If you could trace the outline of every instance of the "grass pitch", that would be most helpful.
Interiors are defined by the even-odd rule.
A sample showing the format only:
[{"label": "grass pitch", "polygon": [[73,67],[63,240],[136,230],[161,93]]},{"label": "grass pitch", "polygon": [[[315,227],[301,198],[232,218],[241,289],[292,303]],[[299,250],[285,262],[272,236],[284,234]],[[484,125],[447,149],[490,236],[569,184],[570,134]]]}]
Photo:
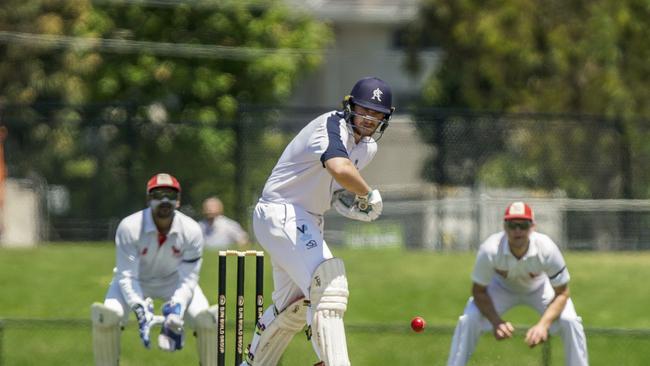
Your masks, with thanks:
[{"label": "grass pitch", "polygon": [[[377,250],[344,249],[335,247],[332,252],[345,260],[351,294],[346,318],[348,344],[352,365],[445,365],[451,337],[450,330],[461,313],[470,291],[470,274],[474,260],[474,253],[443,253],[406,251],[397,249]],[[46,244],[34,249],[0,249],[0,319],[14,319],[3,323],[0,335],[0,365],[92,365],[91,334],[88,320],[92,301],[102,301],[112,275],[114,249],[111,243],[88,244]],[[643,281],[650,276],[650,253],[601,253],[581,252],[564,254],[572,277],[570,293],[587,329],[602,328],[650,329],[647,306],[650,302],[650,291]],[[650,337],[645,335],[587,332],[591,365],[650,365],[650,355],[645,351],[650,345]],[[515,339],[497,343],[489,334],[484,335],[472,360],[471,365],[542,365],[542,348],[528,349],[523,342],[523,328]],[[198,365],[193,337],[188,333],[186,350],[170,354],[153,349],[148,351],[141,346],[136,325],[132,321],[123,333],[121,365]],[[309,365],[317,360],[304,334],[298,333],[281,361],[283,365]],[[200,284],[211,303],[216,303],[217,269],[217,252],[206,252]],[[532,310],[517,307],[504,317],[515,324],[530,325],[538,318]],[[230,261],[227,316],[234,317],[235,261]],[[252,318],[254,261],[250,260],[247,275],[247,320]],[[562,341],[556,336],[551,342],[551,365],[563,365]],[[428,327],[425,332],[417,334],[410,331],[409,321],[415,315],[425,317]],[[267,257],[265,285],[267,304],[272,290],[270,262]],[[81,319],[81,322],[33,322],[34,319]],[[234,336],[230,331],[227,340],[228,351],[232,353]],[[246,343],[250,340],[252,323],[246,327]]]}]

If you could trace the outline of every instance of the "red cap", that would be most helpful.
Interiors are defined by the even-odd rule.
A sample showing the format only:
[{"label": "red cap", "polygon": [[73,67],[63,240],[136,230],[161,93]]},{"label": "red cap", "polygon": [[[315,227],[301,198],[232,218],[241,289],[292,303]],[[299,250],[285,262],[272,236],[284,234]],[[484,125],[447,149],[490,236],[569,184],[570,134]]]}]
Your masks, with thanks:
[{"label": "red cap", "polygon": [[519,201],[513,203],[509,205],[505,212],[504,219],[505,221],[518,219],[534,221],[534,216],[532,208],[524,202]]},{"label": "red cap", "polygon": [[180,184],[177,179],[169,174],[165,173],[160,173],[155,175],[148,181],[147,186],[147,194],[154,188],[167,187],[175,189],[180,192],[181,190]]}]

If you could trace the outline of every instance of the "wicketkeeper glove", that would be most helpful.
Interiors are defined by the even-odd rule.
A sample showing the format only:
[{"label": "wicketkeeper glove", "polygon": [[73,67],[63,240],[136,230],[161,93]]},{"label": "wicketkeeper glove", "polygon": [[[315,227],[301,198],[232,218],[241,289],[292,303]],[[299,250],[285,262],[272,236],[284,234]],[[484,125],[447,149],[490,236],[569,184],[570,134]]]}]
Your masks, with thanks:
[{"label": "wicketkeeper glove", "polygon": [[146,348],[150,348],[150,335],[151,323],[154,317],[153,310],[153,300],[150,298],[146,298],[143,304],[137,304],[133,306],[132,310],[134,311],[136,318],[138,322],[140,338],[142,339],[143,344]]},{"label": "wicketkeeper glove", "polygon": [[182,349],[184,345],[184,331],[183,327],[184,323],[181,316],[181,305],[173,302],[166,302],[162,307],[162,313],[165,319],[161,329],[161,333],[158,338],[158,346],[163,350],[172,352],[173,351]]}]

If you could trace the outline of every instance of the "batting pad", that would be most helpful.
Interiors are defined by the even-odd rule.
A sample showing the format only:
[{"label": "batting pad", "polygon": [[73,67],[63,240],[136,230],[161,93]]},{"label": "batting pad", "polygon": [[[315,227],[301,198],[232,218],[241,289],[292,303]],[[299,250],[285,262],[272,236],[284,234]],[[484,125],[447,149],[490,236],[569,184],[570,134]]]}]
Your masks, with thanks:
[{"label": "batting pad", "polygon": [[277,365],[281,356],[296,333],[303,329],[306,323],[307,307],[302,297],[287,307],[286,309],[279,313],[273,304],[267,308],[257,324],[256,331],[248,351],[248,364],[256,366],[273,366]]},{"label": "batting pad", "polygon": [[348,288],[343,260],[336,258],[332,258],[321,263],[313,275],[310,291],[312,311],[312,330],[316,330],[311,339],[322,361],[328,366],[349,366],[350,362],[348,356],[343,317],[347,308]]},{"label": "batting pad", "polygon": [[93,325],[93,347],[95,366],[116,366],[119,364],[120,344],[120,315],[114,310],[107,307],[101,303],[94,303],[91,307],[91,317]]},{"label": "batting pad", "polygon": [[201,366],[217,366],[217,318],[218,308],[216,305],[198,313],[195,319],[195,328],[197,336],[197,347]]}]

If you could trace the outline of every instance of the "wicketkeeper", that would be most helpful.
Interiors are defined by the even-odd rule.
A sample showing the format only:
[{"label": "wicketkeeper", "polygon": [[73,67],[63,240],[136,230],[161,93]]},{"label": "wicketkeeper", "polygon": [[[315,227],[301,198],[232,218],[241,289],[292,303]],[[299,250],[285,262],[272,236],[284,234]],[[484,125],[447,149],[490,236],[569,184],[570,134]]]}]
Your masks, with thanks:
[{"label": "wicketkeeper", "polygon": [[159,348],[170,352],[182,349],[184,345],[185,329],[187,324],[196,331],[200,362],[204,366],[216,366],[216,308],[209,308],[208,302],[198,284],[203,248],[202,232],[197,222],[179,211],[181,187],[177,179],[169,174],[161,173],[153,176],[148,182],[146,188],[148,207],[123,219],[118,226],[115,239],[116,249],[116,265],[113,278],[103,304],[95,303],[92,307],[94,364],[104,366],[116,366],[119,362],[121,329],[126,325],[129,314],[133,314],[137,322],[142,343],[145,348],[151,348],[151,330],[154,320],[153,299],[163,300],[162,311],[164,318],[157,342]]},{"label": "wicketkeeper", "polygon": [[342,260],[334,258],[323,238],[323,214],[332,205],[342,214],[350,218],[363,221],[373,221],[381,214],[383,205],[380,193],[370,187],[359,173],[373,158],[377,150],[377,140],[386,129],[393,111],[391,90],[383,80],[372,77],[359,80],[343,103],[343,110],[328,112],[311,121],[288,145],[269,177],[253,214],[254,231],[258,241],[271,256],[274,284],[273,303],[263,314],[249,349],[247,364],[258,366],[276,365],[293,336],[307,324],[313,347],[323,366],[345,366],[349,364],[343,317],[347,307],[348,291],[347,281]]}]

